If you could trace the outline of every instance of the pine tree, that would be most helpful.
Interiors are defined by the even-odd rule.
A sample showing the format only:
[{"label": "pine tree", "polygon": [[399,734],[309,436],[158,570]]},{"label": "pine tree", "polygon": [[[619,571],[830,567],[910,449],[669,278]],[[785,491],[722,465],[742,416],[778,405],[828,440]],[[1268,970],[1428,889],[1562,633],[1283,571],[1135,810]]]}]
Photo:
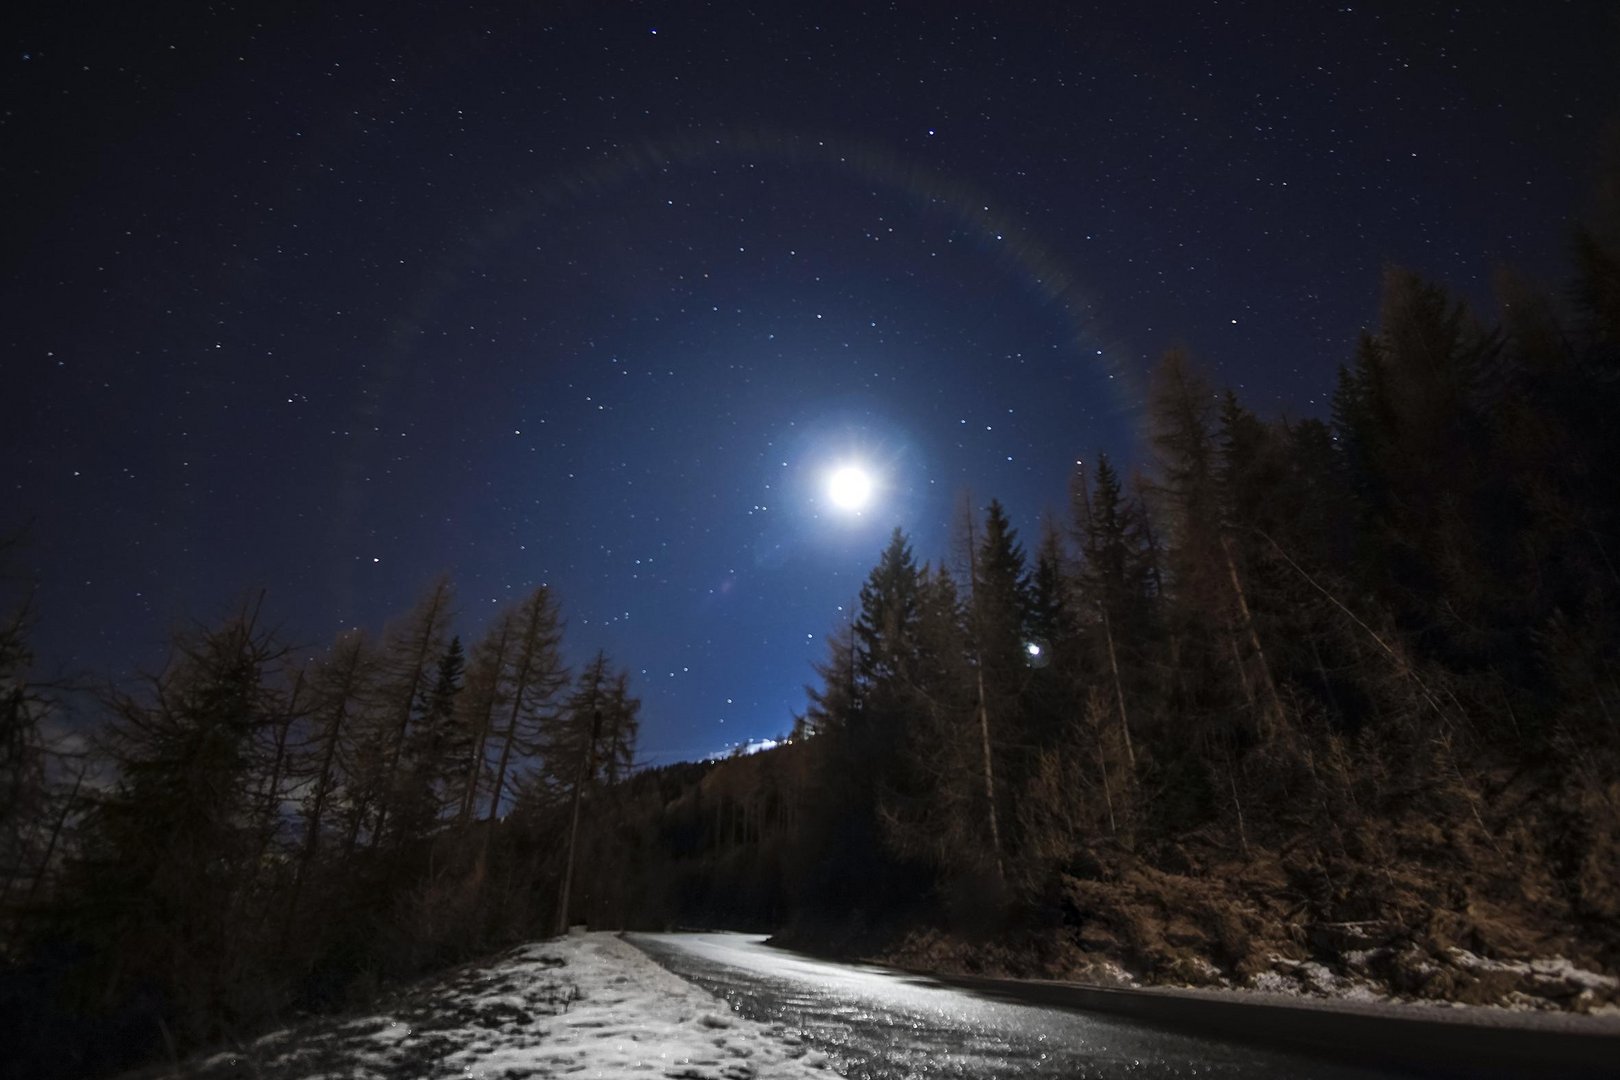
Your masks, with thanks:
[{"label": "pine tree", "polygon": [[560,657],[561,619],[555,600],[546,586],[541,586],[524,601],[514,616],[511,651],[498,688],[506,704],[504,722],[495,736],[491,751],[498,751],[487,817],[496,820],[514,778],[511,774],[516,759],[531,758],[540,752],[543,733],[554,712],[558,692],[568,683],[568,672]]},{"label": "pine tree", "polygon": [[847,730],[860,706],[857,683],[858,673],[856,637],[853,622],[844,622],[826,640],[827,658],[812,666],[820,684],[805,686],[809,701],[802,725],[803,734],[813,736],[841,733]]},{"label": "pine tree", "polygon": [[461,826],[469,824],[479,809],[479,794],[489,769],[487,753],[496,720],[505,702],[503,680],[515,636],[515,616],[509,609],[499,614],[474,649],[463,689],[456,701],[457,723],[468,739],[467,751],[460,765],[460,793],[456,819]]},{"label": "pine tree", "polygon": [[860,591],[860,609],[854,625],[858,680],[869,696],[892,693],[897,687],[914,681],[916,653],[915,636],[919,597],[919,571],[914,561],[909,541],[897,526],[879,561]]},{"label": "pine tree", "polygon": [[372,673],[373,658],[363,633],[357,630],[341,635],[311,675],[309,714],[312,728],[301,755],[304,760],[299,777],[308,784],[303,802],[303,837],[293,892],[287,906],[283,940],[289,939],[300,915],[302,900],[330,818],[341,805],[347,779],[343,765],[354,733],[352,727],[363,708],[367,685]]},{"label": "pine tree", "polygon": [[242,910],[243,892],[255,879],[253,861],[260,846],[252,828],[252,740],[286,713],[286,704],[265,681],[266,670],[280,659],[283,650],[244,613],[216,629],[183,637],[176,644],[177,659],[139,695],[114,692],[107,702],[113,716],[104,743],[119,773],[116,787],[97,796],[87,823],[87,839],[71,870],[75,930],[79,939],[92,944],[106,965],[101,986],[112,1001],[143,980],[160,987],[171,1006],[170,1023],[187,1039],[216,1037],[229,1018],[233,1000],[258,991],[242,977],[269,942],[231,917]]},{"label": "pine tree", "polygon": [[[435,666],[444,652],[451,615],[451,592],[448,579],[440,578],[404,622],[394,630],[379,657],[376,687],[381,760],[381,771],[376,817],[371,836],[372,848],[380,847],[387,835],[388,818],[396,809],[409,811],[420,806],[408,780],[412,723],[418,714],[419,696],[431,683]],[[420,814],[415,814],[397,830],[399,840],[408,838],[421,823]]]},{"label": "pine tree", "polygon": [[401,809],[400,832],[419,836],[428,832],[451,799],[450,788],[453,780],[459,780],[472,741],[468,732],[458,724],[457,702],[465,672],[465,656],[459,637],[453,636],[437,663],[434,678],[419,691],[406,752],[407,765],[402,780]]},{"label": "pine tree", "polygon": [[[1231,531],[1222,482],[1223,465],[1215,418],[1215,396],[1181,349],[1168,351],[1156,373],[1153,397],[1154,444],[1158,452],[1161,479],[1157,489],[1172,519],[1172,576],[1178,602],[1174,608],[1185,620],[1178,630],[1179,644],[1198,657],[1201,688],[1218,693],[1223,667],[1236,675],[1260,740],[1268,739],[1283,729],[1287,723],[1272,666],[1266,654]],[[1254,431],[1232,398],[1234,445]],[[1246,461],[1224,471],[1239,477]],[[1214,660],[1221,651],[1226,653],[1226,663]],[[1225,711],[1216,700],[1212,711]]]},{"label": "pine tree", "polygon": [[962,606],[952,577],[942,568],[924,567],[919,576],[919,599],[916,632],[918,655],[916,678],[905,699],[903,743],[895,773],[887,778],[879,796],[879,813],[886,843],[904,857],[925,860],[945,876],[970,873],[993,863],[996,844],[988,825],[980,728]]},{"label": "pine tree", "polygon": [[1358,577],[1396,619],[1423,655],[1460,670],[1518,664],[1534,652],[1515,626],[1524,622],[1519,606],[1525,507],[1505,479],[1514,471],[1495,435],[1498,409],[1493,403],[1512,367],[1503,363],[1501,342],[1442,288],[1405,271],[1390,269],[1385,278],[1378,333],[1364,337],[1339,420],[1351,450],[1352,480],[1362,499],[1364,540]]},{"label": "pine tree", "polygon": [[858,798],[862,807],[873,808],[880,788],[893,782],[898,773],[898,755],[904,743],[909,706],[920,680],[918,630],[921,596],[921,574],[914,561],[909,541],[898,527],[860,592],[859,610],[854,623],[856,707],[840,747],[863,794]]},{"label": "pine tree", "polygon": [[[997,880],[1004,878],[1007,844],[1000,824],[1006,811],[1009,763],[1006,745],[1022,742],[1022,696],[1026,672],[1030,597],[1023,551],[999,501],[992,500],[987,511],[983,540],[976,544],[970,515],[968,522],[967,545],[971,590],[968,602],[968,627],[973,659],[979,743],[978,772],[982,780],[987,827]],[[1004,781],[998,786],[996,776],[999,771]]]},{"label": "pine tree", "polygon": [[904,756],[923,670],[919,631],[922,578],[904,533],[898,527],[863,585],[848,641],[851,662],[846,669],[842,656],[843,641],[836,638],[820,697],[812,699],[811,715],[832,723],[812,744],[818,785],[828,811],[807,837],[805,887],[828,903],[861,906],[880,900],[887,888],[899,887],[892,848],[885,846],[881,821],[883,797],[904,789]]},{"label": "pine tree", "polygon": [[1109,684],[1108,698],[1115,715],[1123,747],[1131,772],[1137,767],[1129,703],[1127,650],[1134,632],[1145,631],[1145,621],[1139,617],[1144,587],[1142,562],[1134,550],[1130,515],[1118,478],[1106,455],[1099,454],[1094,479],[1089,486],[1083,472],[1078,474],[1075,483],[1082,561],[1079,583],[1081,595],[1088,600],[1100,630],[1101,663]]},{"label": "pine tree", "polygon": [[1066,655],[1077,638],[1078,627],[1072,586],[1062,534],[1048,519],[1044,524],[1029,582],[1029,628],[1031,641],[1041,646],[1045,655],[1035,654],[1044,664],[1051,664],[1055,655]]},{"label": "pine tree", "polygon": [[970,624],[974,633],[976,649],[984,665],[995,696],[1013,702],[1028,665],[1032,596],[1025,554],[1000,502],[992,500],[987,509],[983,535],[972,562],[972,587],[970,597]]},{"label": "pine tree", "polygon": [[1030,578],[1028,686],[1026,697],[1026,730],[1032,747],[1038,751],[1058,743],[1079,707],[1079,688],[1094,676],[1085,656],[1072,570],[1062,535],[1049,518],[1044,523]]},{"label": "pine tree", "polygon": [[581,813],[584,802],[603,786],[610,788],[626,776],[633,762],[640,703],[628,694],[628,675],[611,671],[605,654],[600,651],[578,678],[574,691],[546,727],[544,759],[549,773],[554,777],[554,788],[569,804],[569,828],[562,881],[559,892],[556,933],[564,933],[569,925]]}]

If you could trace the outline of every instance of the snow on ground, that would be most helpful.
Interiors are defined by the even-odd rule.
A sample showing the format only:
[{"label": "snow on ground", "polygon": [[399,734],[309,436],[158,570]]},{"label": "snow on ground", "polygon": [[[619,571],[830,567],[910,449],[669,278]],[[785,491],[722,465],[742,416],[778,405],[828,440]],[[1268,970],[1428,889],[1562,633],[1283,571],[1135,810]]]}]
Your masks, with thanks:
[{"label": "snow on ground", "polygon": [[[1581,1012],[1554,1008],[1547,999],[1512,993],[1502,1005],[1477,1005],[1396,995],[1375,982],[1354,973],[1340,974],[1315,961],[1296,961],[1272,955],[1272,969],[1255,976],[1247,987],[1181,987],[1158,985],[1138,988],[1144,993],[1407,1018],[1443,1020],[1450,1023],[1620,1036],[1620,1009],[1603,1005]],[[1560,979],[1585,990],[1615,986],[1613,977],[1587,971],[1560,957],[1527,962],[1493,961],[1453,947],[1450,958],[1459,966],[1481,971],[1498,969],[1548,980]],[[1439,970],[1439,964],[1414,962],[1413,966]]]},{"label": "snow on ground", "polygon": [[184,1070],[189,1077],[248,1076],[284,1080],[343,1077],[355,1080],[458,1077],[506,1080],[563,1075],[596,1078],[669,1078],[673,1080],[790,1080],[831,1075],[826,1058],[782,1025],[766,1025],[739,1017],[723,1002],[674,975],[613,934],[590,933],[523,946],[484,966],[463,968],[449,976],[418,985],[375,1014],[317,1022],[266,1036],[236,1052],[217,1054]]},{"label": "snow on ground", "polygon": [[[1620,986],[1620,979],[1581,968],[1563,956],[1521,961],[1498,960],[1481,957],[1460,947],[1452,946],[1448,950],[1452,963],[1474,972],[1506,972],[1518,978],[1524,987],[1541,995],[1549,995],[1590,1002],[1597,994],[1603,993],[1611,1002]],[[1540,999],[1521,990],[1509,995],[1509,1004],[1534,1008]],[[1620,1015],[1620,1011],[1614,1004],[1604,1004],[1591,1011],[1604,1015]]]},{"label": "snow on ground", "polygon": [[1394,1000],[1376,984],[1367,979],[1337,974],[1322,964],[1314,961],[1294,961],[1274,954],[1270,958],[1273,969],[1259,973],[1252,981],[1252,990],[1271,995],[1306,995],[1349,1002],[1377,1002]]},{"label": "snow on ground", "polygon": [[1448,950],[1455,962],[1461,966],[1476,970],[1501,970],[1535,978],[1564,981],[1588,989],[1620,989],[1620,979],[1580,968],[1566,958],[1555,957],[1523,961],[1507,961],[1484,958],[1454,945]]},{"label": "snow on ground", "polygon": [[[1452,945],[1441,957],[1411,952],[1401,960],[1408,971],[1421,975],[1438,973],[1446,966],[1476,975],[1496,973],[1512,976],[1518,986],[1509,985],[1494,1004],[1474,1004],[1397,994],[1369,973],[1380,950],[1352,950],[1341,953],[1339,970],[1314,960],[1300,961],[1273,954],[1268,957],[1271,967],[1240,984],[1217,975],[1201,984],[1201,989],[1213,994],[1249,995],[1252,999],[1329,1006],[1387,1005],[1394,1009],[1418,1008],[1473,1012],[1483,1017],[1504,1012],[1600,1017],[1609,1031],[1620,1021],[1620,1005],[1611,1003],[1620,990],[1620,979],[1581,968],[1563,956],[1521,961],[1493,960]],[[1157,986],[1143,989],[1193,990],[1189,987]]]}]

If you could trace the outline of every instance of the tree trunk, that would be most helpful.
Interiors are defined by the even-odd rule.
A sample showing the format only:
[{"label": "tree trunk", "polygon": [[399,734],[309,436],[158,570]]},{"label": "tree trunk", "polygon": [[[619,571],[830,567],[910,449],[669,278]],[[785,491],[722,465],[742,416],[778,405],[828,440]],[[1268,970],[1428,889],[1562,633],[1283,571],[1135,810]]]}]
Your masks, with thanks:
[{"label": "tree trunk", "polygon": [[600,704],[593,709],[593,719],[591,735],[582,755],[572,795],[571,819],[564,872],[559,898],[556,933],[561,935],[567,932],[569,909],[571,898],[577,837],[583,792],[591,774],[596,742],[599,737],[602,723]]},{"label": "tree trunk", "polygon": [[1265,692],[1268,717],[1263,722],[1261,734],[1263,740],[1267,740],[1284,729],[1286,722],[1283,708],[1264,649],[1257,631],[1227,535],[1223,530],[1219,537],[1226,566],[1242,620],[1260,668],[1262,686]]},{"label": "tree trunk", "polygon": [[1001,841],[998,822],[989,721],[985,698],[982,664],[976,671],[977,677],[979,714],[983,768],[984,789],[988,807],[988,821],[998,880],[1004,877]]},{"label": "tree trunk", "polygon": [[492,683],[487,687],[488,701],[479,720],[475,745],[468,764],[468,774],[458,815],[458,824],[464,827],[470,822],[476,809],[478,789],[482,771],[486,764],[485,754],[497,702],[500,677],[506,661],[510,627],[510,619],[503,615],[499,631],[500,636],[493,663]]},{"label": "tree trunk", "polygon": [[490,821],[494,821],[497,817],[518,720],[531,672],[534,650],[532,640],[525,647],[516,685],[513,691],[513,699],[492,794],[489,812]]},{"label": "tree trunk", "polygon": [[1105,606],[1099,605],[1101,611],[1111,675],[1120,717],[1122,734],[1128,762],[1134,776],[1136,768],[1136,759],[1129,725],[1125,698],[1117,660],[1117,655],[1109,616]]},{"label": "tree trunk", "polygon": [[990,724],[983,670],[983,645],[981,621],[978,614],[976,541],[972,507],[967,507],[969,576],[970,590],[969,603],[974,613],[975,647],[976,654],[975,666],[981,745],[983,783],[987,806],[988,825],[998,881],[1004,880],[1005,875],[997,811]]}]

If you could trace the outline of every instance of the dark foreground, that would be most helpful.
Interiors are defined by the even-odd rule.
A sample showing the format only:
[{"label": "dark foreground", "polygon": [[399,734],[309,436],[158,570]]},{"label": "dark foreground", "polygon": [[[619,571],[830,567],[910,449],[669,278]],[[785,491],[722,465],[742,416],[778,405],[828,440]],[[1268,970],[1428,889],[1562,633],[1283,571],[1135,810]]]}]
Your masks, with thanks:
[{"label": "dark foreground", "polygon": [[733,934],[633,934],[627,939],[678,974],[723,997],[748,1018],[789,1025],[829,1055],[835,1068],[849,1078],[982,1077],[1157,1078],[1182,1077],[1319,1078],[1514,1076],[1620,1076],[1620,1038],[1547,1031],[1517,1031],[1368,1015],[1344,1017],[1328,1012],[1104,991],[1074,993],[1042,984],[948,982],[880,967],[834,963],[775,949],[758,937]]}]

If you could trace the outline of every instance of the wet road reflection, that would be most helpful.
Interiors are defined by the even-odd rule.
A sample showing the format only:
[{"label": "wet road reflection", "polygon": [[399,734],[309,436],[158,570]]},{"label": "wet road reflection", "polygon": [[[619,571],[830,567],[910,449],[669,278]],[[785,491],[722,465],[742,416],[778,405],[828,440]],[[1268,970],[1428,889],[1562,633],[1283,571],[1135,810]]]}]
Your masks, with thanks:
[{"label": "wet road reflection", "polygon": [[1363,1080],[1400,1074],[1332,1064],[1304,1056],[1157,1030],[1118,1018],[1008,1001],[883,968],[827,962],[772,948],[759,935],[689,934],[630,934],[625,937],[669,969],[725,999],[745,1017],[786,1026],[829,1056],[841,1075],[859,1079],[1012,1077],[1128,1078],[1241,1077],[1262,1080]]}]

